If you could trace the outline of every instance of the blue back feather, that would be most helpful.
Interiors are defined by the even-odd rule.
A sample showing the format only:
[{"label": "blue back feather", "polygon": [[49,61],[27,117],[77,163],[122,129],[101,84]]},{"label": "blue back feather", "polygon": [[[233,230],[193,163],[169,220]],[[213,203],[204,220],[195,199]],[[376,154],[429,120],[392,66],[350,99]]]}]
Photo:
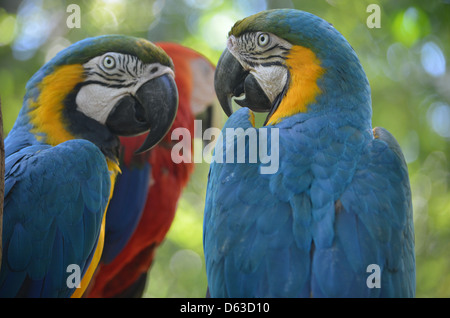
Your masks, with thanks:
[{"label": "blue back feather", "polygon": [[[86,271],[96,247],[101,223],[109,196],[110,178],[105,158],[98,147],[87,141],[81,140],[71,140],[54,147],[46,145],[34,145],[15,152],[6,158],[3,242],[3,255],[0,276],[0,297],[69,297],[75,289],[67,287],[66,281],[70,273],[65,272],[70,264],[80,265],[82,275]],[[13,130],[5,141],[6,149],[15,144],[16,138],[22,138],[20,133],[17,137]]]},{"label": "blue back feather", "polygon": [[[280,170],[272,175],[260,175],[258,169],[260,164],[219,163],[213,162],[210,169],[205,207],[204,230],[204,246],[209,290],[212,297],[295,297],[312,295],[318,297],[379,297],[388,296],[405,297],[414,295],[415,286],[412,213],[409,183],[406,166],[392,139],[387,140],[373,139],[372,135],[347,126],[336,128],[337,139],[342,140],[343,147],[336,147],[336,141],[330,142],[328,147],[322,148],[324,142],[308,139],[308,143],[292,142],[294,127],[290,129],[280,129],[279,153],[280,157]],[[245,129],[250,127],[248,109],[244,108],[234,113],[227,122],[223,130],[224,144],[228,128],[239,125]],[[381,268],[382,289],[367,287],[366,280],[369,275],[366,271],[369,264],[378,264]],[[307,121],[301,121],[302,131],[296,140],[302,140],[301,135],[309,133]],[[314,148],[313,155],[309,155],[309,148]]]}]

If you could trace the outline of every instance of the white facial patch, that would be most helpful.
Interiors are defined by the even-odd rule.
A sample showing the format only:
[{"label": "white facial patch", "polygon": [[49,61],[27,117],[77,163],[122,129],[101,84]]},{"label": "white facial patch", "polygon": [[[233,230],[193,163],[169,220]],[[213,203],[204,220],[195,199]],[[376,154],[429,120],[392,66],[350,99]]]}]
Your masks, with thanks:
[{"label": "white facial patch", "polygon": [[77,110],[104,125],[112,109],[122,97],[129,95],[134,96],[139,88],[145,83],[164,74],[174,74],[171,68],[158,63],[146,64],[134,56],[112,52],[94,58],[83,65],[87,73],[86,84],[82,86],[76,97]]},{"label": "white facial patch", "polygon": [[263,66],[259,65],[249,72],[256,78],[256,79],[261,87],[264,91],[271,102],[273,103],[275,99],[283,89],[287,80],[288,74],[288,70],[284,67],[275,65],[269,66]]},{"label": "white facial patch", "polygon": [[268,38],[267,43],[263,46],[258,45],[258,38],[263,32],[245,33],[237,38],[232,35],[228,38],[227,47],[230,52],[241,64],[243,68],[251,73],[256,79],[261,87],[264,91],[271,102],[283,91],[288,79],[288,70],[285,61],[285,57],[288,52],[292,48],[292,44],[285,40],[280,38],[273,34],[269,33],[264,33]]},{"label": "white facial patch", "polygon": [[106,120],[112,109],[121,98],[130,93],[128,88],[123,88],[121,89],[108,87],[97,84],[90,84],[82,87],[76,97],[77,110],[83,113],[87,116],[96,120],[102,124],[105,124]]}]

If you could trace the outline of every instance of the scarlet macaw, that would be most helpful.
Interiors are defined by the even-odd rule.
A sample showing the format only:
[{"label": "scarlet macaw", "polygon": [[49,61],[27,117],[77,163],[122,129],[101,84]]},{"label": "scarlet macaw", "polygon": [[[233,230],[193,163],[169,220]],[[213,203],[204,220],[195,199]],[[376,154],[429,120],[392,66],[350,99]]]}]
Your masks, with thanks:
[{"label": "scarlet macaw", "polygon": [[100,259],[103,246],[105,212],[114,188],[115,179],[120,169],[118,165],[119,135],[132,135],[151,131],[138,151],[144,151],[152,147],[166,134],[176,114],[178,99],[171,59],[160,49],[147,40],[119,35],[107,35],[82,40],[63,50],[34,74],[27,84],[23,106],[13,127],[5,140],[6,161],[3,230],[3,255],[0,276],[0,297],[77,297],[82,295]]},{"label": "scarlet macaw", "polygon": [[[209,292],[212,297],[409,297],[415,295],[415,270],[414,233],[410,187],[407,168],[400,147],[393,136],[383,128],[372,128],[371,119],[372,112],[369,82],[356,54],[348,42],[331,24],[310,13],[291,9],[280,9],[261,12],[237,22],[230,31],[226,48],[218,62],[215,79],[216,94],[225,112],[230,116],[223,129],[223,143],[216,143],[215,160],[211,165],[205,205],[203,241]],[[237,152],[231,157],[233,147],[252,133],[255,138],[245,143],[244,163],[237,162]],[[268,112],[264,127],[254,128],[253,111]],[[232,115],[231,99],[243,94],[244,98],[235,101],[242,107]],[[265,154],[250,162],[255,149]],[[271,167],[267,160],[269,151],[277,164]],[[245,134],[236,133],[237,128],[245,129]]]},{"label": "scarlet macaw", "polygon": [[[148,272],[153,261],[155,251],[165,237],[172,223],[176,210],[178,200],[194,169],[194,164],[190,162],[175,163],[171,157],[173,144],[180,141],[171,139],[172,132],[176,129],[183,127],[188,129],[192,138],[194,134],[194,118],[212,110],[211,106],[216,100],[213,83],[215,67],[202,55],[193,50],[175,43],[156,43],[172,58],[175,68],[175,79],[179,94],[179,104],[177,116],[169,132],[163,140],[149,152],[138,155],[134,153],[144,136],[120,138],[123,153],[120,164],[122,174],[118,179],[106,220],[106,236],[104,254],[93,283],[89,288],[88,297],[142,297]],[[211,123],[203,123],[203,127],[211,125]],[[211,119],[215,114],[210,114],[207,119]],[[189,142],[192,150],[193,138]]]}]

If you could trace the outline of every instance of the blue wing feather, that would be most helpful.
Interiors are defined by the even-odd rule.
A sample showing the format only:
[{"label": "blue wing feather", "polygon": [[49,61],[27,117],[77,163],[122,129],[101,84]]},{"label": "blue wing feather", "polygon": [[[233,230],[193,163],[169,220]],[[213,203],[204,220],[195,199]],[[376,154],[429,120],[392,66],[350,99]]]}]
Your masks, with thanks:
[{"label": "blue wing feather", "polygon": [[[105,243],[101,261],[107,264],[113,261],[126,245],[135,230],[142,215],[146,201],[148,188],[149,187],[151,171],[150,165],[148,162],[138,166],[134,165],[128,168],[125,164],[121,164],[121,169],[122,173],[117,177],[113,196],[109,205],[106,220],[106,226]],[[122,212],[127,210],[127,214]]]},{"label": "blue wing feather", "polygon": [[[299,117],[286,119],[281,123],[279,146],[280,170],[273,175],[260,175],[258,168],[260,164],[218,163],[211,164],[206,196],[203,241],[209,290],[212,297],[400,297],[414,297],[415,284],[414,245],[411,199],[407,169],[400,148],[393,137],[386,130],[375,129],[375,140],[369,131],[360,131],[350,126],[332,127],[336,140],[330,143],[330,137],[319,128],[320,118],[310,122],[299,121]],[[235,112],[224,126],[221,146],[226,144],[227,128],[250,128],[248,109],[242,108]],[[366,281],[369,275],[366,267],[372,263],[380,266],[382,288],[368,288]],[[315,139],[307,136],[322,135]]]},{"label": "blue wing feather", "polygon": [[[304,296],[309,294],[308,288],[310,265],[309,255],[311,244],[297,244],[292,230],[294,221],[298,229],[307,227],[310,221],[309,213],[297,212],[292,207],[311,207],[309,200],[304,200],[284,185],[299,179],[299,175],[306,174],[305,183],[311,180],[306,170],[293,169],[292,165],[296,160],[285,157],[283,173],[268,176],[259,174],[260,163],[253,164],[221,163],[213,162],[210,169],[205,206],[204,231],[204,247],[209,289],[212,297],[278,297],[282,295],[286,297]],[[248,109],[242,108],[233,114],[223,128],[223,142],[226,143],[226,129],[234,127],[251,128]],[[280,146],[280,159],[285,154],[283,146]],[[311,239],[311,234],[305,233],[304,237]],[[299,187],[308,188],[308,186],[300,183]],[[227,157],[223,151],[224,161]],[[292,279],[296,276],[303,279]],[[268,140],[271,140],[269,131]]]},{"label": "blue wing feather", "polygon": [[[413,297],[415,293],[414,249],[412,245],[414,241],[411,198],[407,168],[397,142],[387,131],[383,130],[383,140],[375,138],[366,146],[360,159],[353,179],[340,198],[336,214],[335,236],[333,245],[318,248],[314,255],[314,269],[313,292],[316,296],[337,297]],[[368,278],[367,267],[372,264],[378,265],[381,270],[381,288],[369,288],[363,278]],[[335,260],[335,266],[329,266],[331,260]],[[339,286],[348,286],[344,292]],[[331,277],[325,274],[337,272]]]},{"label": "blue wing feather", "polygon": [[[28,147],[10,154],[6,159],[3,242],[4,254],[0,276],[0,295],[4,297],[69,297],[75,290],[66,287],[67,274],[65,270],[69,264],[78,264],[84,274],[96,247],[103,215],[109,198],[110,178],[105,158],[99,149],[92,143],[82,140],[71,140],[54,147],[39,145]],[[7,138],[4,145],[14,144],[14,138]]]}]

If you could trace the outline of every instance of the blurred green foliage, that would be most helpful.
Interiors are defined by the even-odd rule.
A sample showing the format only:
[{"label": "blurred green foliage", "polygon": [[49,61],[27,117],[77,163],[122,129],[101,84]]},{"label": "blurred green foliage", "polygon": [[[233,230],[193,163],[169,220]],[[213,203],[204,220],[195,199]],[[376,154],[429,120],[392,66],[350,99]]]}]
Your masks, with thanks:
[{"label": "blurred green foliage", "polygon": [[[368,76],[372,89],[373,111],[373,125],[387,128],[400,142],[408,163],[412,188],[416,241],[417,297],[450,297],[450,285],[450,74],[446,62],[450,47],[450,0],[413,1],[355,1],[339,0],[317,1],[287,0],[110,0],[76,1],[81,9],[81,27],[70,29],[65,22],[71,13],[66,11],[68,5],[75,1],[41,0],[0,1],[0,95],[2,99],[4,126],[6,135],[11,128],[20,110],[27,80],[48,60],[64,47],[83,38],[102,34],[117,33],[144,37],[154,41],[174,41],[196,49],[216,63],[225,45],[227,33],[235,21],[265,9],[287,7],[308,11],[329,21],[346,37],[359,56]],[[178,206],[177,214],[169,234],[157,253],[145,295],[149,297],[204,297],[207,287],[202,246],[202,230],[203,208],[208,169],[207,162],[196,165],[196,170]],[[366,22],[372,12],[367,12],[368,4],[378,4],[381,10],[381,28],[369,28]]]}]

